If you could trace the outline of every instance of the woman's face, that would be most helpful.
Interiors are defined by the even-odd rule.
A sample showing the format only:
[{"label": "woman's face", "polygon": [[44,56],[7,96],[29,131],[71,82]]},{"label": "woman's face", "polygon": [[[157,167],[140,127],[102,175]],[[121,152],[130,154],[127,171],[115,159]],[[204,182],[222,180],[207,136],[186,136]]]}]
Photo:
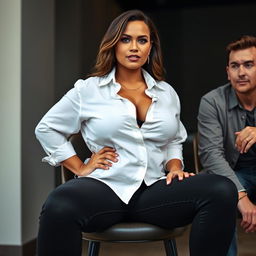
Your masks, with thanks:
[{"label": "woman's face", "polygon": [[117,68],[133,69],[133,70],[141,68],[146,62],[150,53],[151,47],[150,32],[148,27],[144,21],[129,21],[127,26],[119,41],[115,47],[115,52],[117,63]]}]

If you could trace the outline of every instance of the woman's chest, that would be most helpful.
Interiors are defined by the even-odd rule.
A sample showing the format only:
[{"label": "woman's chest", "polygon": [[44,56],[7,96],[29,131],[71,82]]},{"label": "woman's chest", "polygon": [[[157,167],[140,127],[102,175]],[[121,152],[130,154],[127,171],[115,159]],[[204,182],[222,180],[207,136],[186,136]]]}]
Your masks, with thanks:
[{"label": "woman's chest", "polygon": [[[144,138],[155,140],[154,139],[163,141],[170,138],[176,134],[178,127],[178,112],[177,105],[171,99],[167,100],[151,98],[149,104],[145,104],[145,119],[142,119],[138,112],[138,110],[143,112],[143,102],[138,109],[136,104],[126,98],[118,97],[117,98],[101,99],[100,101],[90,100],[83,103],[81,108],[82,117],[82,121],[87,132],[95,137],[109,139],[116,137],[125,139],[129,137],[133,137],[138,133],[142,133]],[[141,128],[138,127],[137,118],[145,121]]]}]

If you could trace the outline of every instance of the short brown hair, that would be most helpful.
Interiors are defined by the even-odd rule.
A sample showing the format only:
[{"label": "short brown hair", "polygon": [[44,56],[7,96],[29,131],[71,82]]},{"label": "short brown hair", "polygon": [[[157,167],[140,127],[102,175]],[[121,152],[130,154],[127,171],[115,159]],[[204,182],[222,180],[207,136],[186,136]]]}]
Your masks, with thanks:
[{"label": "short brown hair", "polygon": [[234,51],[241,50],[253,47],[256,47],[256,37],[248,35],[245,35],[227,45],[226,49],[227,55],[227,63],[229,60],[229,56],[231,51]]},{"label": "short brown hair", "polygon": [[123,13],[114,19],[110,25],[104,36],[100,45],[99,50],[96,61],[93,71],[94,72],[88,76],[103,76],[107,74],[112,70],[116,63],[115,52],[114,48],[120,39],[129,21],[144,21],[148,27],[150,32],[150,39],[152,42],[152,46],[150,54],[150,62],[144,64],[143,68],[147,71],[157,80],[164,80],[164,72],[160,42],[159,36],[154,24],[151,19],[140,10],[130,10]]}]

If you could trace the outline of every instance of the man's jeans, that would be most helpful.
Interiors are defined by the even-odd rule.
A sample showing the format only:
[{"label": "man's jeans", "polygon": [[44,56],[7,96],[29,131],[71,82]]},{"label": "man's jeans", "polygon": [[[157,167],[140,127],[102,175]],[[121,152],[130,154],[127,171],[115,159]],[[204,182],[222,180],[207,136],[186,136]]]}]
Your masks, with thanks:
[{"label": "man's jeans", "polygon": [[[246,190],[251,201],[256,202],[256,167],[251,167],[253,168],[245,168],[235,172],[240,182]],[[227,256],[237,256],[237,235],[235,231],[235,233],[231,243]]]}]

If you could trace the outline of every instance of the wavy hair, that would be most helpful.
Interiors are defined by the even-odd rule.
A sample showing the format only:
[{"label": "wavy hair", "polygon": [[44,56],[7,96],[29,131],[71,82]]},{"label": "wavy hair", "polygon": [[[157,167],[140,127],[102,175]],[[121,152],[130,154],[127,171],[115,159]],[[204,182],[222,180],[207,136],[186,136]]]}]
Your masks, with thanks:
[{"label": "wavy hair", "polygon": [[227,64],[229,61],[229,56],[231,51],[243,50],[248,48],[255,47],[256,47],[256,37],[248,35],[245,35],[227,45],[226,49],[227,59]]},{"label": "wavy hair", "polygon": [[164,80],[164,72],[160,42],[159,36],[155,26],[151,19],[140,10],[130,10],[123,13],[114,19],[107,30],[101,42],[98,53],[95,65],[92,72],[89,76],[104,76],[108,74],[112,70],[116,63],[115,50],[115,46],[119,41],[127,26],[128,22],[133,21],[144,21],[148,27],[150,32],[150,39],[152,43],[152,46],[149,58],[150,58],[149,63],[144,63],[143,68],[148,72],[157,80]]}]

